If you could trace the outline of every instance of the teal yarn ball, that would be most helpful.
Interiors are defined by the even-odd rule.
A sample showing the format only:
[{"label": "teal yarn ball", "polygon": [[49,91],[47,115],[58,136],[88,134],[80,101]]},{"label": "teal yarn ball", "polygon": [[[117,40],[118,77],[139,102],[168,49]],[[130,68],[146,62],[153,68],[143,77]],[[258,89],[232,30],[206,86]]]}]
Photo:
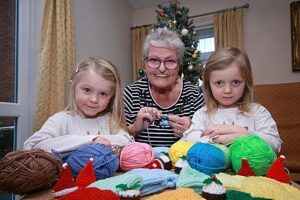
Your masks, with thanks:
[{"label": "teal yarn ball", "polygon": [[219,148],[211,144],[198,142],[193,145],[189,150],[187,154],[187,160],[191,168],[195,169],[208,175],[214,174],[223,171],[226,167],[226,160],[224,152]]},{"label": "teal yarn ball", "polygon": [[229,152],[229,148],[225,145],[223,144],[214,143],[216,144],[212,144],[212,145],[217,147],[221,149],[224,153],[226,161],[226,169],[231,168],[231,161]]},{"label": "teal yarn ball", "polygon": [[237,174],[241,167],[242,161],[243,158],[247,158],[249,164],[256,176],[261,176],[265,175],[267,171],[277,157],[276,154],[268,143],[266,143],[263,139],[256,135],[246,135],[248,136],[243,136],[237,139],[233,142],[229,148],[229,152],[232,165],[233,169]]}]

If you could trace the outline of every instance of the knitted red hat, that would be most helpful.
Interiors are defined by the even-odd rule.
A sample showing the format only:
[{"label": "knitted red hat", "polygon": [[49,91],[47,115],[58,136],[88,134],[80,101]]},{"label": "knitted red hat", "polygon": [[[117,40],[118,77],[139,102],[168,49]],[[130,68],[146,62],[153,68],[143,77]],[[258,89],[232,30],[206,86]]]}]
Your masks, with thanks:
[{"label": "knitted red hat", "polygon": [[92,160],[93,162],[93,158],[90,158],[90,159],[87,164],[81,171],[77,177],[76,181],[76,185],[81,188],[87,187],[87,186],[96,181],[96,177],[94,172],[93,165]]},{"label": "knitted red hat", "polygon": [[77,177],[76,181],[75,183],[72,177],[70,167],[69,167],[66,162],[63,166],[63,169],[61,173],[61,176],[59,180],[55,185],[53,189],[53,196],[56,197],[62,196],[72,192],[78,189],[79,188],[84,188],[88,186],[90,184],[96,181],[95,173],[94,172],[92,163],[93,159],[91,158],[88,162],[87,164],[81,171]]},{"label": "knitted red hat", "polygon": [[249,177],[247,176],[255,176],[255,174],[251,167],[250,166],[247,160],[247,158],[243,158],[242,160],[242,164],[240,170],[239,168],[238,175]]},{"label": "knitted red hat", "polygon": [[54,197],[58,197],[66,194],[76,190],[77,188],[76,184],[75,184],[71,174],[71,172],[70,167],[66,164],[68,163],[64,163],[62,169],[59,181],[54,185],[53,191],[53,195]]},{"label": "knitted red hat", "polygon": [[120,197],[112,191],[110,190],[102,190],[98,188],[92,187],[90,188],[81,188],[77,190],[58,199],[56,200],[101,200],[120,200]]},{"label": "knitted red hat", "polygon": [[278,181],[285,183],[290,183],[290,178],[284,168],[284,161],[285,157],[286,156],[282,155],[276,159],[269,169],[266,174],[266,177],[277,180]]},{"label": "knitted red hat", "polygon": [[156,159],[153,160],[143,168],[154,169],[164,169],[164,166],[162,162],[160,161],[162,160]]}]

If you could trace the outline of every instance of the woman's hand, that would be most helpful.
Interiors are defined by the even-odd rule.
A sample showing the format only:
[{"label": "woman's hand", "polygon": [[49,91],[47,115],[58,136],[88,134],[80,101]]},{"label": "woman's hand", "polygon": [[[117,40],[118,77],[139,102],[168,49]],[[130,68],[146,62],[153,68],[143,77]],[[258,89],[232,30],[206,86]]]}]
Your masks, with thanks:
[{"label": "woman's hand", "polygon": [[216,143],[227,144],[231,142],[235,139],[241,136],[246,135],[248,131],[247,128],[234,125],[218,124],[214,125],[212,125],[208,126],[205,130],[203,130],[202,136],[207,136],[211,138]]},{"label": "woman's hand", "polygon": [[180,117],[176,115],[168,115],[169,123],[169,124],[172,128],[173,132],[174,132],[175,136],[181,138],[183,136],[183,132],[185,132],[188,128],[189,130],[190,124],[191,126],[191,121],[190,117]]},{"label": "woman's hand", "polygon": [[144,130],[151,124],[152,124],[154,120],[158,119],[161,114],[161,110],[160,112],[157,108],[148,107],[144,107],[140,109],[138,113],[135,121],[134,124],[130,125],[128,128],[130,133],[134,135],[135,135]]},{"label": "woman's hand", "polygon": [[94,144],[98,144],[96,143],[100,144],[104,144],[106,146],[111,147],[112,145],[110,141],[100,136],[99,136],[95,138],[94,138],[92,143]]}]

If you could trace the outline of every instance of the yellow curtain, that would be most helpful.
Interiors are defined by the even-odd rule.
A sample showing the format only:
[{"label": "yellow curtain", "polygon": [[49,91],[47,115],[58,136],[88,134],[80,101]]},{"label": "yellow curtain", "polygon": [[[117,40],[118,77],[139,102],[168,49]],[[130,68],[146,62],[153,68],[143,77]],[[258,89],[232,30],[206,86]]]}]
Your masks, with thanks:
[{"label": "yellow curtain", "polygon": [[73,4],[73,0],[46,0],[45,3],[43,21],[41,32],[40,61],[40,72],[35,115],[35,125],[34,127],[35,131],[39,129],[47,119],[47,118],[65,107],[68,83],[75,62],[74,27]]},{"label": "yellow curtain", "polygon": [[143,46],[145,38],[150,31],[152,27],[151,25],[148,26],[146,26],[135,28],[132,31],[132,53],[133,69],[132,74],[133,72],[133,81],[137,80],[138,79],[138,75],[137,70],[143,67]]},{"label": "yellow curtain", "polygon": [[222,47],[236,47],[243,48],[243,22],[244,8],[239,8],[241,9],[236,9],[225,11],[220,12],[214,15],[214,27],[215,45],[216,49]]}]

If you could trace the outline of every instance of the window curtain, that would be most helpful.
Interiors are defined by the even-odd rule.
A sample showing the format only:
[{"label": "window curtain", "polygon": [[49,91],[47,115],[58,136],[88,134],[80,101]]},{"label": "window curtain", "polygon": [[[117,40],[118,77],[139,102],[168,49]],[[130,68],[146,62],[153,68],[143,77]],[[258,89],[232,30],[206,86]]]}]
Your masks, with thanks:
[{"label": "window curtain", "polygon": [[138,78],[138,72],[137,74],[138,69],[144,68],[143,67],[143,47],[144,41],[147,35],[150,31],[152,27],[150,24],[149,26],[145,26],[133,28],[132,31],[132,55],[133,69],[132,74],[133,72],[133,81],[137,80]]},{"label": "window curtain", "polygon": [[66,98],[68,86],[68,80],[70,79],[75,60],[74,33],[73,0],[46,0],[45,3],[43,20],[41,32],[40,61],[40,70],[35,117],[35,125],[34,127],[35,131],[39,129],[48,118],[50,116],[62,109],[66,106]]},{"label": "window curtain", "polygon": [[236,47],[243,48],[243,22],[244,8],[240,8],[238,9],[234,9],[220,12],[214,15],[214,27],[215,45],[216,49],[222,47]]}]

